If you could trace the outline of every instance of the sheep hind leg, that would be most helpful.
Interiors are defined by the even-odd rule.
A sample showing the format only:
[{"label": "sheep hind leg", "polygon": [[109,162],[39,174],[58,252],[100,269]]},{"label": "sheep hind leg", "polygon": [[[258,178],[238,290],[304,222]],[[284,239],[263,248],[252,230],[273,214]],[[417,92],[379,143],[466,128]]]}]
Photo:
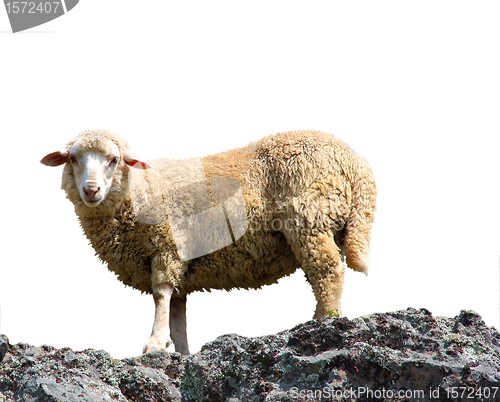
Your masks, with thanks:
[{"label": "sheep hind leg", "polygon": [[319,233],[316,235],[301,235],[295,247],[291,246],[297,258],[300,262],[308,282],[310,283],[317,302],[316,309],[313,318],[319,318],[334,314],[341,315],[341,308],[340,303],[343,289],[345,268],[342,262],[340,250],[330,235],[323,233]]},{"label": "sheep hind leg", "polygon": [[189,348],[187,339],[186,324],[186,298],[172,297],[170,303],[170,335],[173,342],[175,346],[175,351],[180,353],[183,355],[189,355]]},{"label": "sheep hind leg", "polygon": [[152,333],[143,349],[143,353],[148,353],[154,351],[159,351],[164,350],[169,346],[170,342],[169,335],[170,332],[168,316],[169,318],[169,307],[174,288],[171,285],[164,283],[153,286],[153,296],[155,304],[155,315]]}]

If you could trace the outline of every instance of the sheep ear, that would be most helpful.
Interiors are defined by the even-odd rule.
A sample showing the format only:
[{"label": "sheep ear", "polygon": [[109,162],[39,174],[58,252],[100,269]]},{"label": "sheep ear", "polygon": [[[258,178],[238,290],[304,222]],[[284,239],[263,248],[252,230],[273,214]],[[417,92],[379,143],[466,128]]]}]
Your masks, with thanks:
[{"label": "sheep ear", "polygon": [[144,169],[144,170],[153,168],[150,164],[137,158],[129,153],[130,152],[126,152],[123,156],[123,159],[126,164],[132,167],[139,169]]},{"label": "sheep ear", "polygon": [[40,162],[45,165],[48,166],[53,166],[51,167],[59,166],[67,162],[69,154],[68,149],[63,149],[65,150],[60,150],[49,154],[42,158]]}]

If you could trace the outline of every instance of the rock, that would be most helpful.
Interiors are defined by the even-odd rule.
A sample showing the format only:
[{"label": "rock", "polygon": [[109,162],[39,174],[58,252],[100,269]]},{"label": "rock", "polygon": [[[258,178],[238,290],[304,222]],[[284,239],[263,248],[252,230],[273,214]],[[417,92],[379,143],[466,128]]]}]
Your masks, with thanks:
[{"label": "rock", "polygon": [[[465,390],[476,400],[493,401],[500,399],[500,333],[493,328],[486,326],[479,315],[471,311],[463,311],[455,318],[433,317],[428,311],[411,309],[350,319],[342,318],[328,318],[310,321],[278,334],[255,338],[247,338],[232,334],[222,336],[207,344],[195,355],[183,357],[176,353],[158,352],[121,360],[112,359],[106,352],[93,350],[73,351],[67,348],[55,349],[49,346],[35,347],[25,344],[10,345],[0,369],[0,401],[243,401],[422,400],[467,400],[459,393]],[[1,346],[9,343],[2,338]]]},{"label": "rock", "polygon": [[0,361],[1,363],[9,347],[9,341],[6,335],[0,335]]}]

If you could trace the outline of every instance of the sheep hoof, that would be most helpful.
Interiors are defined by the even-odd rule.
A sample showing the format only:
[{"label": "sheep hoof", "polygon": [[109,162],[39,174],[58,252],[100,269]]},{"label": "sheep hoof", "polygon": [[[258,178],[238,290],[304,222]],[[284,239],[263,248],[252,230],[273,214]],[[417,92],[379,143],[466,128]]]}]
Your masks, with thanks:
[{"label": "sheep hoof", "polygon": [[146,354],[151,352],[167,350],[165,349],[170,345],[171,341],[170,340],[164,341],[163,342],[159,340],[154,337],[151,337],[145,345],[143,349],[143,354]]}]

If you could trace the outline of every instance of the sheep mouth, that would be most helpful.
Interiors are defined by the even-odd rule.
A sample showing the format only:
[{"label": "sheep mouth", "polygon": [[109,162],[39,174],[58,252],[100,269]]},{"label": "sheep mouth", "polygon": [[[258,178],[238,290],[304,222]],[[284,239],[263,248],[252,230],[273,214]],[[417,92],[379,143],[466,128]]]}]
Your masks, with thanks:
[{"label": "sheep mouth", "polygon": [[89,207],[96,207],[101,203],[103,199],[94,199],[82,198],[83,202]]}]

